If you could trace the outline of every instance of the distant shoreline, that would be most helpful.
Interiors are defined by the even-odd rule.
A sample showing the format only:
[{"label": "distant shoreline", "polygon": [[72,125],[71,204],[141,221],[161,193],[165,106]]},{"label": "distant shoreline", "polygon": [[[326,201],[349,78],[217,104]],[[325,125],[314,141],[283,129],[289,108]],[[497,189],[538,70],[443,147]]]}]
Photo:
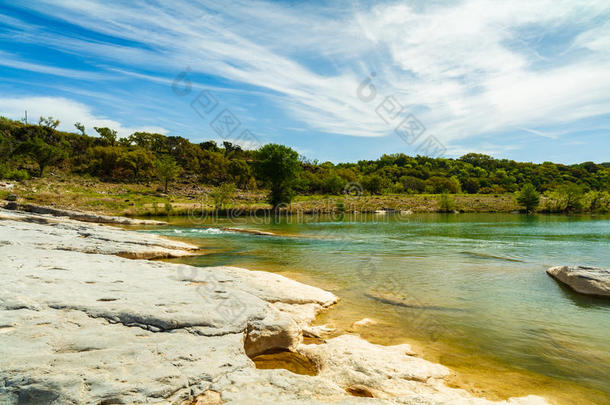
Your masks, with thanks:
[{"label": "distant shoreline", "polygon": [[[198,218],[217,217],[270,216],[276,214],[267,203],[265,190],[240,191],[221,209],[216,209],[210,195],[214,188],[187,183],[178,183],[166,194],[159,192],[154,184],[108,183],[78,176],[49,176],[42,179],[34,179],[18,182],[3,182],[0,186],[0,201],[15,195],[18,205],[37,205],[61,209],[85,211],[101,215],[114,215],[129,217],[190,217]],[[408,215],[412,213],[520,213],[522,209],[515,200],[515,195],[511,193],[499,194],[399,194],[371,195],[297,195],[292,203],[279,209],[279,215],[322,215],[385,214]],[[439,203],[442,195],[447,197],[451,203],[451,209],[442,210]],[[546,213],[542,208],[538,213]]]}]

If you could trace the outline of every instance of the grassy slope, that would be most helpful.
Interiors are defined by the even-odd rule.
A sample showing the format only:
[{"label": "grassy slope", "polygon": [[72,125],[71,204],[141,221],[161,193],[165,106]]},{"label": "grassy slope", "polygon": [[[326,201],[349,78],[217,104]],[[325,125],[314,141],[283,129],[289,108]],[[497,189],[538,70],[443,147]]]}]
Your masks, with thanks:
[{"label": "grassy slope", "polygon": [[[143,184],[103,183],[95,179],[69,175],[57,175],[49,174],[45,178],[28,180],[23,182],[9,182],[16,186],[10,191],[0,188],[0,199],[4,199],[10,193],[19,195],[21,203],[29,203],[96,212],[112,215],[145,216],[150,215],[166,215],[169,204],[172,215],[184,215],[193,210],[213,210],[213,201],[207,194],[213,189],[195,184],[173,184],[168,195],[157,192],[159,185],[155,183]],[[438,195],[413,195],[395,194],[378,196],[325,196],[321,195],[297,196],[290,207],[293,212],[328,212],[337,210],[338,205],[342,203],[346,211],[354,211],[369,212],[384,208],[420,212],[434,212],[438,210]],[[512,194],[496,195],[475,195],[461,194],[451,196],[455,203],[455,210],[466,212],[511,212],[519,209]],[[264,191],[239,192],[226,207],[237,212],[267,208]]]}]

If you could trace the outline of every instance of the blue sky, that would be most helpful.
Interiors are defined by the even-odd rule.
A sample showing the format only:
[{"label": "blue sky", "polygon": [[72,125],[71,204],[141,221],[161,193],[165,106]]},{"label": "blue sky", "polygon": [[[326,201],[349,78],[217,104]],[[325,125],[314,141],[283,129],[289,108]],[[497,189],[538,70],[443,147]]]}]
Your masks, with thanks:
[{"label": "blue sky", "polygon": [[[610,161],[610,1],[514,0],[503,2],[474,0],[430,2],[422,1],[365,2],[360,0],[328,2],[280,1],[126,1],[68,0],[15,2],[0,0],[0,115],[21,119],[26,109],[33,122],[41,115],[59,117],[62,129],[73,130],[75,121],[84,123],[91,134],[94,126],[110,126],[126,136],[138,129],[183,136],[195,142],[228,139],[250,147],[270,142],[288,144],[310,159],[335,162],[377,158],[384,153],[416,153],[427,138],[439,143],[435,153],[454,158],[471,151],[523,161],[554,162]],[[406,141],[394,131],[414,118],[423,126]],[[215,126],[230,114],[236,125]],[[210,113],[202,114],[202,101],[209,102]]]}]

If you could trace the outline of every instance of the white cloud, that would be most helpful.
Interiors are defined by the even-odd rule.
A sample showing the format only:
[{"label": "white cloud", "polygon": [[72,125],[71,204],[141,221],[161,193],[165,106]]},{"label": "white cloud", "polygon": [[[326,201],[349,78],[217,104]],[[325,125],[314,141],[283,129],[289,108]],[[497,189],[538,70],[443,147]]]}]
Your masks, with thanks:
[{"label": "white cloud", "polygon": [[58,129],[73,132],[77,132],[74,125],[77,121],[86,126],[86,132],[90,135],[97,135],[93,127],[107,127],[117,130],[120,137],[127,136],[136,131],[144,131],[164,134],[168,131],[159,127],[131,127],[122,125],[121,123],[104,117],[99,117],[92,113],[91,108],[78,102],[64,98],[54,97],[24,97],[20,98],[0,98],[0,114],[8,118],[19,120],[23,118],[27,109],[28,119],[29,123],[37,123],[40,116],[46,117],[51,116],[61,121]]},{"label": "white cloud", "polygon": [[72,69],[62,68],[25,61],[6,52],[0,51],[0,66],[4,66],[17,69],[46,74],[50,75],[68,77],[74,79],[97,80],[108,79],[110,76],[100,73],[92,72]]},{"label": "white cloud", "polygon": [[[133,69],[156,70],[170,76],[190,65],[195,71],[263,89],[285,111],[312,128],[326,132],[357,136],[378,136],[390,133],[393,128],[375,115],[375,104],[393,93],[441,140],[452,143],[470,136],[573,121],[610,113],[610,59],[608,55],[607,24],[599,23],[610,16],[610,4],[605,0],[595,0],[584,3],[565,0],[514,0],[507,2],[476,0],[436,3],[393,2],[348,10],[299,5],[292,7],[264,1],[230,1],[204,6],[181,0],[173,1],[171,8],[133,3],[87,0],[59,0],[51,2],[32,2],[25,6],[98,32],[133,41],[131,46],[65,37],[53,32],[35,32],[28,40],[41,41],[63,51],[94,56],[110,63]],[[372,71],[376,72],[375,85],[379,94],[374,103],[364,103],[355,96],[358,85]],[[572,41],[554,38],[554,32],[582,32]],[[164,81],[149,75],[140,75],[141,80]]]}]

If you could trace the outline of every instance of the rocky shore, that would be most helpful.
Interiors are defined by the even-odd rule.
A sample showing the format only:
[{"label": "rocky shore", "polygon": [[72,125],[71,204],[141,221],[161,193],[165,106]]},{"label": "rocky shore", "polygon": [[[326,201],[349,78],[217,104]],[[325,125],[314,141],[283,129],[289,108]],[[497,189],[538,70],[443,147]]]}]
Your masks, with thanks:
[{"label": "rocky shore", "polygon": [[[184,265],[142,260],[196,254],[196,246],[102,225],[49,215],[0,210],[0,404],[116,404],[147,403],[180,404],[370,404],[548,404],[543,398],[532,396],[496,402],[474,397],[466,391],[448,387],[444,379],[452,372],[447,367],[418,358],[407,345],[386,347],[370,344],[356,335],[345,335],[309,344],[303,343],[303,335],[318,336],[325,330],[309,326],[317,314],[338,300],[333,294],[274,274],[229,267],[199,268]],[[258,355],[279,352],[293,353],[310,362],[316,375],[295,374],[284,369],[257,369],[252,359]]]}]

